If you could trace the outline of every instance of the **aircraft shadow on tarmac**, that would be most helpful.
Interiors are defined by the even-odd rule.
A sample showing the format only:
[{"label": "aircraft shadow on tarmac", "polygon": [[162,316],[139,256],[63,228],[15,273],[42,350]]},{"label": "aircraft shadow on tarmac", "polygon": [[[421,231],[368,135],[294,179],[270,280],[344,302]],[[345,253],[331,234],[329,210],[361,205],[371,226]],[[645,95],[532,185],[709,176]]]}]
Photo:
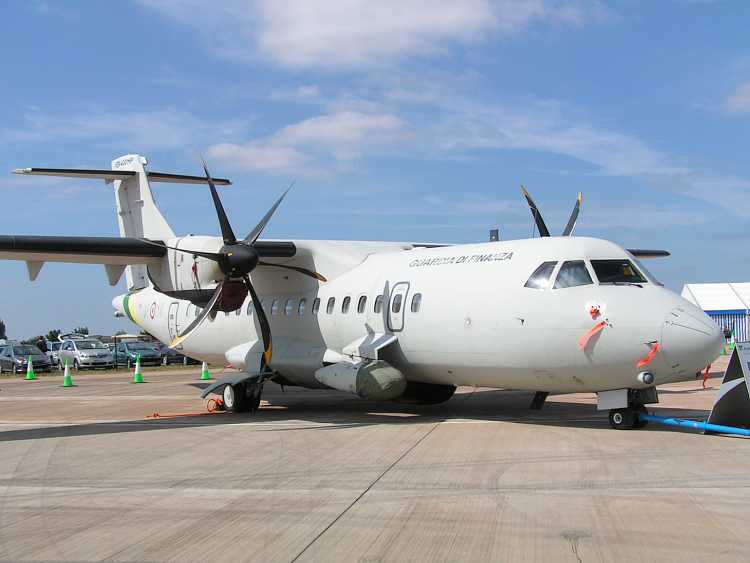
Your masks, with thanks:
[{"label": "aircraft shadow on tarmac", "polygon": [[[260,423],[251,431],[329,430],[383,424],[413,424],[458,421],[500,421],[510,423],[565,427],[591,428],[611,432],[605,411],[596,411],[594,405],[560,400],[549,400],[542,410],[531,410],[529,406],[532,395],[527,392],[499,390],[479,390],[455,395],[450,401],[441,404],[428,406],[359,400],[343,393],[305,390],[304,392],[270,393],[268,397],[269,403],[255,413],[222,413],[175,417],[149,418],[112,422],[72,424],[35,428],[0,431],[0,442],[122,433],[197,427],[223,426],[237,424]],[[709,414],[704,410],[669,408],[650,405],[648,409],[656,414],[702,420]],[[642,431],[675,431],[668,427],[650,425]]]}]

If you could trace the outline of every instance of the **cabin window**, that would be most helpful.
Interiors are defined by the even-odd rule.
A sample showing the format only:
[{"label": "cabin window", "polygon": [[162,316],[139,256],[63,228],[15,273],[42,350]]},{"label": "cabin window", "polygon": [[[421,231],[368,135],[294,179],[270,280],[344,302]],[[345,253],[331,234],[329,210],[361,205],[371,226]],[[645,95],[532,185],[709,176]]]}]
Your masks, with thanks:
[{"label": "cabin window", "polygon": [[619,283],[634,283],[639,284],[647,282],[646,278],[638,271],[630,260],[626,259],[617,259],[613,260],[592,260],[591,264],[600,284]]},{"label": "cabin window", "polygon": [[251,316],[253,312],[254,309],[253,302],[251,299],[248,303],[246,310],[246,314],[249,316]]},{"label": "cabin window", "polygon": [[580,260],[576,261],[567,261],[563,263],[557,276],[554,286],[555,289],[573,287],[592,284],[593,282],[584,262],[585,261]]},{"label": "cabin window", "polygon": [[279,310],[279,300],[275,298],[272,302],[271,309],[271,314],[273,315],[277,315]]},{"label": "cabin window", "polygon": [[300,316],[304,315],[306,307],[306,300],[307,299],[303,298],[299,300],[298,309],[298,313]]},{"label": "cabin window", "polygon": [[557,261],[549,261],[541,264],[531,275],[525,285],[526,288],[543,289],[547,289],[549,286],[551,276],[557,264]]},{"label": "cabin window", "polygon": [[326,310],[327,314],[332,314],[335,306],[335,297],[330,297],[327,303],[327,305]]},{"label": "cabin window", "polygon": [[293,312],[294,308],[294,299],[291,299],[291,298],[286,300],[284,311],[286,316],[290,316]]},{"label": "cabin window", "polygon": [[421,293],[416,293],[415,295],[414,293],[411,303],[411,312],[415,313],[419,312],[421,305],[422,296]]},{"label": "cabin window", "polygon": [[375,300],[374,307],[374,313],[378,314],[382,312],[383,300],[383,295],[378,295]]},{"label": "cabin window", "polygon": [[321,301],[320,298],[315,298],[313,304],[312,309],[312,313],[316,315],[318,314],[320,306]]},{"label": "cabin window", "polygon": [[349,312],[351,300],[351,297],[347,296],[342,301],[341,311],[343,314],[347,314]]},{"label": "cabin window", "polygon": [[399,294],[395,295],[392,302],[392,309],[391,309],[393,313],[399,313],[401,310],[403,295],[399,293]]},{"label": "cabin window", "polygon": [[359,297],[357,308],[357,312],[358,314],[362,314],[364,313],[366,308],[367,296],[363,295]]}]

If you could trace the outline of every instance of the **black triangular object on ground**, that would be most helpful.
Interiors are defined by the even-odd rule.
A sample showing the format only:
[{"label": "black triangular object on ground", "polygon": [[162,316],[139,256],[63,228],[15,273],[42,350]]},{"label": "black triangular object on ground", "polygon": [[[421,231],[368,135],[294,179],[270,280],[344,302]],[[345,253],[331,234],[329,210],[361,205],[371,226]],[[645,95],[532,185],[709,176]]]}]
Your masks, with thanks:
[{"label": "black triangular object on ground", "polygon": [[717,396],[708,419],[708,423],[728,426],[750,428],[750,341],[741,343],[736,343]]}]

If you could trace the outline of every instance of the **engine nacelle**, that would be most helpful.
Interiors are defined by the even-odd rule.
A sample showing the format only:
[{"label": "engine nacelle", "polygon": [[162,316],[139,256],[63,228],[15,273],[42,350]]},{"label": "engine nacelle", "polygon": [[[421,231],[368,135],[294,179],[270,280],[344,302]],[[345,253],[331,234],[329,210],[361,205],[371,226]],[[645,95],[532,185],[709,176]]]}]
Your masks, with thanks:
[{"label": "engine nacelle", "polygon": [[352,393],[364,399],[373,400],[392,400],[401,396],[406,389],[407,381],[404,374],[386,362],[381,360],[354,363],[347,361],[343,361],[318,369],[315,373],[315,378],[321,383],[331,388]]},{"label": "engine nacelle", "polygon": [[224,275],[216,262],[205,258],[190,254],[189,250],[208,252],[218,252],[222,245],[221,239],[217,237],[201,236],[185,236],[165,241],[167,246],[188,250],[188,252],[169,250],[158,266],[149,266],[148,271],[150,278],[159,291],[198,303],[207,301],[210,297],[217,282],[223,279]]}]

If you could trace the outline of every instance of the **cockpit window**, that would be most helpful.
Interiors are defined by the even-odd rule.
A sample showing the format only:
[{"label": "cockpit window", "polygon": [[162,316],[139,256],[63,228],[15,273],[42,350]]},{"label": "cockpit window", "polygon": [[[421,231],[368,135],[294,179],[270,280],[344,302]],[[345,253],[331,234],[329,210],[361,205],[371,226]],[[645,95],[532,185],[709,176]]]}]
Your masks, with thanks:
[{"label": "cockpit window", "polygon": [[631,261],[627,259],[615,259],[613,260],[592,260],[591,264],[598,279],[600,284],[617,283],[634,283],[639,284],[647,282],[646,278],[639,272]]},{"label": "cockpit window", "polygon": [[538,289],[547,289],[549,286],[550,279],[555,267],[556,267],[557,263],[556,261],[549,261],[542,264],[534,271],[526,283],[524,287]]},{"label": "cockpit window", "polygon": [[557,276],[554,286],[555,289],[573,287],[591,284],[593,283],[583,260],[578,261],[567,261],[563,263]]}]

